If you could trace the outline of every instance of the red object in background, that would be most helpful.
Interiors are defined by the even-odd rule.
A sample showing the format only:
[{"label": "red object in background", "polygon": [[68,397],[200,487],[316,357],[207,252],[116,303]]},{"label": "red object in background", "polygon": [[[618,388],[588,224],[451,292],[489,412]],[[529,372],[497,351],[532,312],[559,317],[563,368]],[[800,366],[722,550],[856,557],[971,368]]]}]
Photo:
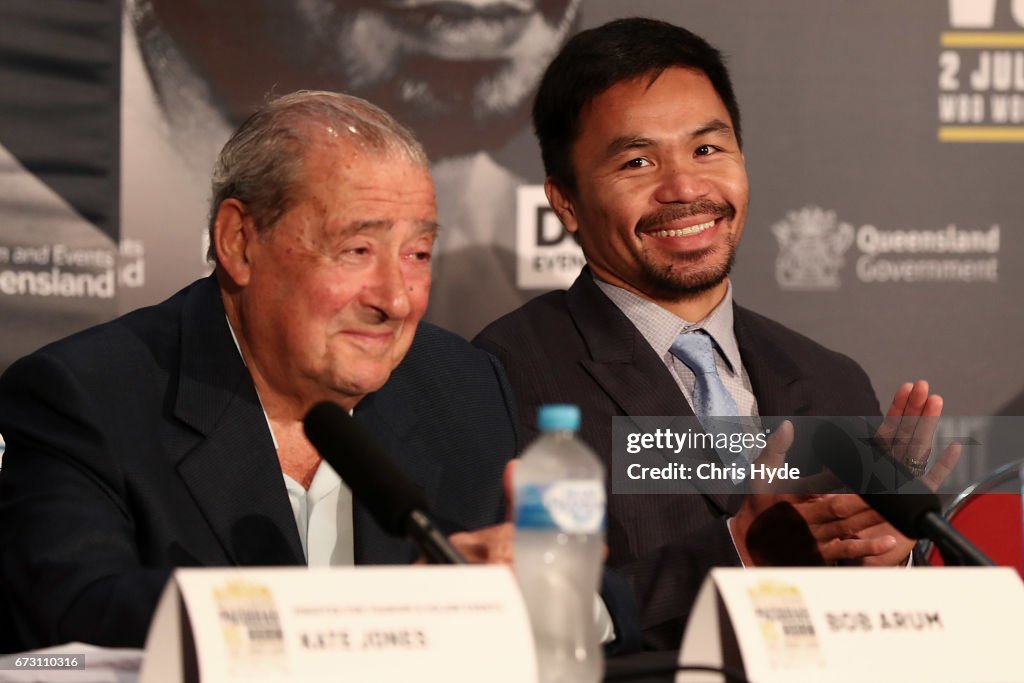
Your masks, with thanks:
[{"label": "red object in background", "polygon": [[[987,478],[969,487],[956,498],[945,514],[952,525],[998,565],[1014,567],[1024,579],[1024,512],[1021,471],[1024,464],[1024,459],[1000,468]],[[927,555],[928,563],[935,566],[941,566],[945,564],[937,549],[933,545]]]}]

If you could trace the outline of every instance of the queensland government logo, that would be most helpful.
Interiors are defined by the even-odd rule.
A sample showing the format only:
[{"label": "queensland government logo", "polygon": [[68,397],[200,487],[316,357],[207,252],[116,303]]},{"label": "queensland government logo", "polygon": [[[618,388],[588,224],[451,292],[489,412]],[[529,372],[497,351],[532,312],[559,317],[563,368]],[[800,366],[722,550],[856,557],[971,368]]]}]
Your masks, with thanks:
[{"label": "queensland government logo", "polygon": [[834,289],[840,285],[839,272],[844,263],[844,255],[854,240],[854,229],[852,225],[837,221],[835,212],[815,207],[806,207],[800,210],[789,212],[785,219],[772,226],[772,231],[778,242],[780,251],[776,261],[776,280],[783,289]]},{"label": "queensland government logo", "polygon": [[855,245],[855,272],[857,280],[863,283],[914,282],[997,283],[1001,230],[999,225],[973,229],[965,229],[952,224],[936,229],[884,229],[868,224],[857,227],[839,220],[834,212],[811,206],[790,213],[771,228],[779,246],[775,269],[777,284],[783,289],[808,290],[828,290],[840,287],[840,274],[845,265],[847,251]]}]

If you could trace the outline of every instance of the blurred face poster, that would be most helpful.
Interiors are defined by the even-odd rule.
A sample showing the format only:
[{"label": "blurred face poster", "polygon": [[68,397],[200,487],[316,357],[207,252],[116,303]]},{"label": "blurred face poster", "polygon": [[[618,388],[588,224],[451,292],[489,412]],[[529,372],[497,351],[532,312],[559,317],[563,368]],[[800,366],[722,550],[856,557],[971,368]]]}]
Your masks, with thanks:
[{"label": "blurred face poster", "polygon": [[300,89],[342,90],[368,99],[396,116],[422,139],[432,160],[441,229],[435,255],[428,319],[470,338],[491,321],[543,291],[568,287],[581,269],[582,255],[548,208],[541,189],[545,177],[530,120],[531,103],[544,68],[571,34],[615,18],[639,14],[686,26],[724,51],[742,112],[750,207],[731,278],[736,301],[854,358],[866,368],[884,405],[899,382],[925,377],[946,399],[946,415],[1020,414],[1024,372],[1016,344],[1024,329],[1019,300],[1024,287],[1024,196],[1017,181],[1024,121],[1024,14],[1018,0],[947,0],[931,3],[665,0],[628,5],[608,0],[139,0],[56,3],[8,0],[0,10],[0,257],[0,369],[49,341],[165,298],[211,269],[205,257],[211,166],[230,131],[266,98]]}]

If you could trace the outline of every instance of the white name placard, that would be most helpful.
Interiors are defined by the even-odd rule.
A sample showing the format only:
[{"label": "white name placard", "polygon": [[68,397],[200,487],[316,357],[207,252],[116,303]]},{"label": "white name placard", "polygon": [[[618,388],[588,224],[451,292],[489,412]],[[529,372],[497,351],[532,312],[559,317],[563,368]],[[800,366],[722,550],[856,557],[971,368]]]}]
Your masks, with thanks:
[{"label": "white name placard", "polygon": [[150,629],[140,679],[141,683],[179,683],[195,681],[275,681],[409,681],[430,679],[475,682],[482,680],[518,683],[537,680],[534,648],[527,613],[513,576],[507,568],[494,566],[463,567],[403,567],[230,569],[178,569],[165,590]]},{"label": "white name placard", "polygon": [[[704,582],[685,632],[679,663],[730,667],[756,682],[882,681],[943,683],[1024,681],[1024,587],[1018,574],[1011,568],[782,568],[778,569],[714,569]],[[685,681],[722,681],[722,676],[686,674]]]}]

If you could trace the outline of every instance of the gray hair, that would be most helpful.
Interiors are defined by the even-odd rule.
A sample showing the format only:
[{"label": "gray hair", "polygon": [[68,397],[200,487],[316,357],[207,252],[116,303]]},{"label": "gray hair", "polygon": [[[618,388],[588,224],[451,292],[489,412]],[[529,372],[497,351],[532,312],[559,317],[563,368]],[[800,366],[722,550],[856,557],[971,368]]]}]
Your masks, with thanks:
[{"label": "gray hair", "polygon": [[324,91],[298,91],[271,100],[244,121],[224,146],[214,166],[212,177],[212,196],[209,219],[210,244],[207,259],[216,262],[214,227],[219,206],[227,199],[234,198],[244,203],[255,220],[257,229],[262,232],[270,229],[295,201],[307,151],[315,144],[322,142],[324,134],[345,136],[347,141],[365,150],[397,156],[426,169],[429,162],[421,144],[412,133],[375,105],[354,96]]}]

